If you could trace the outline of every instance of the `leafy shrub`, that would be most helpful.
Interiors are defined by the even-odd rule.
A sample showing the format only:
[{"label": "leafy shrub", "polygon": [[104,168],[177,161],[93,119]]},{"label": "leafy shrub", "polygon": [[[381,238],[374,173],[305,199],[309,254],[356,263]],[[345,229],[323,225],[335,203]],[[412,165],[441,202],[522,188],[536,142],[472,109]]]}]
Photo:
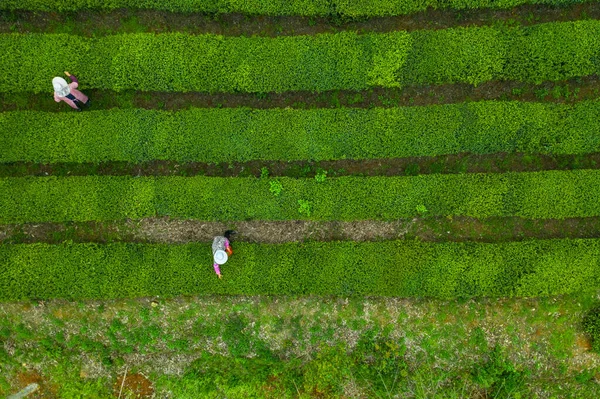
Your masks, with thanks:
[{"label": "leafy shrub", "polygon": [[271,182],[255,178],[173,177],[138,177],[112,176],[0,178],[0,223],[96,221],[163,216],[214,221],[257,220],[297,220],[300,214],[302,219],[351,221],[368,219],[389,220],[413,217],[417,206],[427,203],[428,216],[469,216],[473,217],[516,216],[532,219],[547,218],[591,217],[600,215],[600,170],[574,170],[525,173],[433,175],[398,177],[348,177],[330,178],[321,184],[312,179],[279,178],[287,194],[276,197],[269,191]]},{"label": "leafy shrub", "polygon": [[[238,243],[236,253],[223,269],[224,279],[222,284],[218,284],[212,267],[209,242],[180,245],[158,244],[79,244],[51,245],[41,244],[0,246],[0,258],[3,271],[0,275],[0,300],[9,301],[37,298],[102,299],[127,297],[228,294],[232,295],[343,295],[351,290],[356,295],[453,298],[458,297],[548,296],[597,290],[600,279],[600,240],[546,240],[515,242],[498,244],[460,243],[433,244],[407,241],[361,242],[311,242],[274,245]],[[143,346],[148,338],[125,335],[117,324],[109,337],[119,351],[126,352],[138,345]],[[239,326],[233,320],[230,329],[238,332]],[[246,345],[238,344],[239,351],[244,352]]]},{"label": "leafy shrub", "polygon": [[363,90],[374,86],[393,87],[408,84],[430,84],[467,83],[476,85],[489,80],[504,79],[528,82],[557,81],[596,73],[599,67],[600,39],[600,20],[557,22],[517,28],[499,27],[463,27],[440,30],[359,34],[351,32],[307,36],[261,37],[226,37],[212,34],[194,35],[179,33],[149,34],[121,34],[91,38],[62,34],[0,34],[0,70],[4,79],[0,82],[0,92],[24,92],[49,93],[52,87],[49,77],[61,74],[66,68],[79,76],[83,88],[154,91],[252,92],[256,93],[281,92],[294,90],[321,91],[342,89]]},{"label": "leafy shrub", "polygon": [[[409,48],[410,35],[405,32],[360,35],[350,32],[309,36],[288,36],[276,38],[219,36],[210,34],[194,35],[180,33],[150,34],[125,34],[91,38],[61,34],[12,34],[0,35],[0,51],[7,51],[0,58],[0,69],[7,74],[0,83],[0,91],[15,92],[28,91],[48,93],[52,90],[50,77],[61,75],[66,68],[78,76],[83,87],[111,89],[117,91],[132,89],[147,91],[263,92],[280,92],[292,90],[324,91],[342,88],[360,90],[370,86],[369,81],[377,81],[380,74],[385,82],[402,66],[403,56]],[[390,41],[398,46],[391,61],[386,57]],[[19,77],[27,72],[27,79]]]},{"label": "leafy shrub", "polygon": [[591,340],[592,348],[595,352],[600,353],[600,307],[595,307],[588,312],[585,316],[583,320],[583,328],[585,332]]},{"label": "leafy shrub", "polygon": [[[0,113],[0,130],[12,133],[0,136],[0,162],[32,161],[39,162],[92,162],[115,161],[141,162],[152,160],[198,161],[211,163],[259,160],[323,160],[387,158],[440,155],[465,152],[480,154],[503,152],[526,152],[560,154],[592,153],[598,151],[600,139],[597,133],[600,129],[600,101],[585,101],[574,105],[495,101],[382,109],[327,109],[305,110],[283,109],[251,110],[246,108],[196,109],[173,112],[137,109],[123,110],[115,109],[74,114],[23,111]],[[222,136],[229,137],[230,146],[219,145]],[[260,174],[265,179],[269,171],[265,168]],[[323,171],[315,177],[319,180],[325,177]],[[255,134],[261,131],[260,140]]]}]

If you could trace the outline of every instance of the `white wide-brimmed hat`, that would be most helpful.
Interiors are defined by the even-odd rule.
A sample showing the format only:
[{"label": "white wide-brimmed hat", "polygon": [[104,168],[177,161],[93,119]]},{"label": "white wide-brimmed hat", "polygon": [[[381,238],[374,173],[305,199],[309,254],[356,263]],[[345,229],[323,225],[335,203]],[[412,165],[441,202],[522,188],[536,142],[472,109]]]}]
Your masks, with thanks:
[{"label": "white wide-brimmed hat", "polygon": [[70,94],[70,88],[66,80],[60,77],[54,77],[52,81],[55,93],[60,97],[64,97]]},{"label": "white wide-brimmed hat", "polygon": [[216,264],[222,265],[226,263],[228,259],[228,256],[226,252],[222,250],[217,250],[214,254],[214,260]]}]

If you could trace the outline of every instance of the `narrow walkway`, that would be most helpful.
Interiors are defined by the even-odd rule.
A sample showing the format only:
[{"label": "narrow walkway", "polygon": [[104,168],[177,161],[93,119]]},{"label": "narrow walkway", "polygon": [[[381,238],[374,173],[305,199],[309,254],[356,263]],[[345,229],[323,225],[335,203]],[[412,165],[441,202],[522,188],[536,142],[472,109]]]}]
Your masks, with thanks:
[{"label": "narrow walkway", "polygon": [[531,172],[553,170],[600,169],[600,153],[569,155],[551,155],[514,153],[474,154],[462,153],[429,157],[420,157],[319,161],[265,161],[259,160],[244,162],[218,163],[214,164],[198,162],[152,161],[138,164],[118,161],[112,161],[100,163],[61,163],[47,164],[28,162],[0,163],[0,177],[53,176],[85,176],[89,175],[120,176],[182,176],[186,177],[198,175],[216,177],[259,177],[266,171],[269,177],[314,178],[317,174],[327,173],[326,177],[357,176],[403,176],[425,174],[495,173],[518,172]]},{"label": "narrow walkway", "polygon": [[386,32],[402,30],[409,31],[427,29],[432,30],[466,26],[479,26],[492,25],[500,23],[523,26],[549,22],[559,22],[586,19],[600,19],[600,4],[595,2],[559,7],[545,5],[525,5],[505,10],[482,9],[468,10],[431,10],[403,16],[363,18],[354,20],[342,15],[332,15],[327,17],[271,16],[257,16],[238,14],[231,14],[171,13],[166,11],[121,9],[109,12],[88,10],[84,11],[60,13],[52,12],[11,11],[0,11],[0,33],[64,33],[87,36],[98,36],[118,33],[167,32],[184,32],[192,34],[204,34],[208,33],[231,36],[260,36],[271,37],[297,35],[312,35],[322,33],[331,33],[347,30],[362,32]]},{"label": "narrow walkway", "polygon": [[243,242],[278,244],[310,240],[321,241],[367,241],[413,239],[430,242],[505,242],[531,239],[600,238],[600,217],[553,220],[532,220],[515,217],[497,217],[480,220],[467,217],[444,218],[440,217],[429,217],[392,221],[376,221],[370,220],[349,222],[285,221],[244,221],[227,223],[192,220],[179,220],[162,217],[137,220],[127,220],[107,222],[55,223],[30,223],[19,225],[0,225],[0,244],[36,243],[93,242],[101,243],[120,242],[180,244],[190,242],[210,242],[214,236],[232,228],[238,231],[234,241]]},{"label": "narrow walkway", "polygon": [[[319,108],[337,108],[341,107],[360,108],[408,106],[421,106],[459,103],[467,101],[504,100],[535,102],[570,103],[600,98],[600,78],[596,75],[557,82],[546,82],[539,85],[509,81],[491,81],[482,83],[476,87],[466,84],[431,85],[425,86],[408,86],[399,89],[389,88],[375,88],[363,91],[352,91],[342,90],[317,93],[313,92],[259,93],[202,93],[198,92],[184,93],[127,91],[117,92],[108,90],[82,89],[93,101],[92,110],[101,110],[115,108],[137,108],[167,110],[177,110],[193,108],[223,108],[246,107],[260,109],[283,108],[289,107],[298,109]],[[51,94],[16,93],[18,94],[0,93],[0,111],[30,110],[68,113],[73,111],[63,103],[56,104]]]}]

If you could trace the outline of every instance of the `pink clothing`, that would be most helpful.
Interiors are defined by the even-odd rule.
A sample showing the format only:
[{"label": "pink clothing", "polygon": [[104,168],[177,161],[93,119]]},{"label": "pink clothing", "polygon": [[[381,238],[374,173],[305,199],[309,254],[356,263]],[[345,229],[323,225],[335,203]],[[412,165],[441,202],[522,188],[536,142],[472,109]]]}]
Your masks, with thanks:
[{"label": "pink clothing", "polygon": [[[78,87],[78,83],[75,78],[74,81],[69,84],[70,89],[70,93],[78,100],[83,103],[85,103],[88,101],[88,97],[84,94],[78,90],[75,89]],[[54,92],[54,98],[56,102],[64,101],[70,106],[75,109],[79,109],[75,102],[65,97],[60,97]]]},{"label": "pink clothing", "polygon": [[216,274],[219,275],[221,274],[219,265],[216,263],[214,263],[214,269]]}]

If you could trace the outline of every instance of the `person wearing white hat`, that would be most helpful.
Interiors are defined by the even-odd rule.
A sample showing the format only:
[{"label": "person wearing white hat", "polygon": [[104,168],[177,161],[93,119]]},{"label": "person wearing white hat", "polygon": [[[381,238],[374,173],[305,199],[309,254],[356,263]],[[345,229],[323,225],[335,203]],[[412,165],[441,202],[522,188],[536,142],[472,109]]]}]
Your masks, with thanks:
[{"label": "person wearing white hat", "polygon": [[233,253],[230,243],[231,234],[235,234],[235,232],[231,230],[227,230],[223,236],[217,236],[213,239],[212,248],[214,262],[213,266],[216,274],[218,275],[219,279],[221,279],[222,275],[220,270],[220,266],[226,263],[228,259]]},{"label": "person wearing white hat", "polygon": [[88,97],[77,89],[78,85],[78,79],[65,70],[65,74],[71,81],[70,85],[66,80],[61,77],[54,77],[52,80],[54,91],[54,98],[56,102],[63,101],[76,110],[81,111],[76,102],[80,102],[89,108],[90,104],[90,101]]}]

